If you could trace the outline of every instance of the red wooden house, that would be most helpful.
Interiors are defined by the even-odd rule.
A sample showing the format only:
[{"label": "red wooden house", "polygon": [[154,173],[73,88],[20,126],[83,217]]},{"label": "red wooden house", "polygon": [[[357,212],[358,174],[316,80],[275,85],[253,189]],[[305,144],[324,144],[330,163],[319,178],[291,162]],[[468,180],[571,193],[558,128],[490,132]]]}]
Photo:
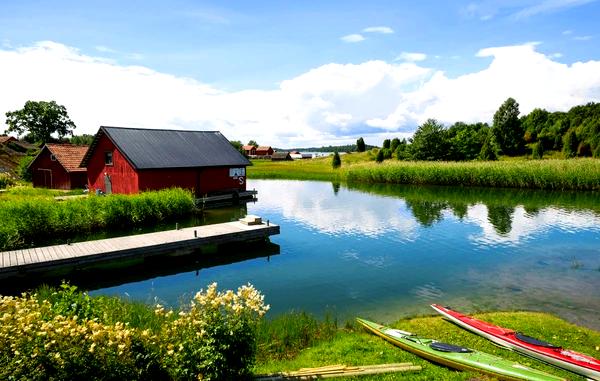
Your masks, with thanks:
[{"label": "red wooden house", "polygon": [[18,140],[12,136],[0,135],[0,145],[7,144],[10,142],[15,142]]},{"label": "red wooden house", "polygon": [[274,151],[271,146],[260,146],[256,148],[256,155],[259,156],[269,156],[273,155]]},{"label": "red wooden house", "polygon": [[83,188],[87,183],[87,179],[86,168],[80,168],[79,165],[88,149],[88,146],[79,146],[68,144],[46,144],[28,167],[32,174],[33,184],[34,187],[42,187],[58,189],[70,189]]},{"label": "red wooden house", "polygon": [[245,153],[248,156],[252,156],[256,155],[256,147],[252,145],[244,145],[243,144],[242,149]]},{"label": "red wooden house", "polygon": [[82,162],[80,166],[88,168],[88,185],[91,191],[100,190],[106,193],[116,193],[129,194],[147,190],[154,190],[173,187],[178,187],[193,190],[197,196],[242,191],[246,190],[245,177],[246,166],[251,164],[219,131],[192,131],[111,127],[101,126]]}]

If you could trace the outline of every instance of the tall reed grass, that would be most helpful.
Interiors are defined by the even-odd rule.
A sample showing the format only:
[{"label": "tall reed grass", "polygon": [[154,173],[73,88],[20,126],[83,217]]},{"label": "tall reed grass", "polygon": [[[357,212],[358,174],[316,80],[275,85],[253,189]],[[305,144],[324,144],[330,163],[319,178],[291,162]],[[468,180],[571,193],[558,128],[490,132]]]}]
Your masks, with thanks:
[{"label": "tall reed grass", "polygon": [[148,192],[137,195],[113,195],[100,197],[92,195],[86,198],[58,202],[48,197],[13,196],[0,203],[0,251],[40,245],[52,239],[71,237],[98,229],[118,229],[131,226],[144,225],[171,218],[191,214],[194,210],[194,199],[190,192],[180,189],[170,189],[153,192]]},{"label": "tall reed grass", "polygon": [[517,161],[478,162],[390,162],[378,165],[368,164],[361,164],[347,168],[344,179],[349,182],[452,185],[457,186],[471,186],[571,190],[600,190],[600,161],[595,159],[574,159],[568,160]]}]

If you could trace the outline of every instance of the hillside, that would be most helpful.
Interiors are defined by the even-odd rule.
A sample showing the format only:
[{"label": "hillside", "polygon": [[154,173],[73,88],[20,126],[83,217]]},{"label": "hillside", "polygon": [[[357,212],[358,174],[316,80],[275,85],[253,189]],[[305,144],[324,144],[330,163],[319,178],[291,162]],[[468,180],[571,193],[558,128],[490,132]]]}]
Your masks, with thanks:
[{"label": "hillside", "polygon": [[18,169],[18,165],[21,159],[33,150],[37,150],[37,146],[22,142],[10,142],[5,144],[0,144],[0,173],[8,172],[12,174],[16,174]]}]

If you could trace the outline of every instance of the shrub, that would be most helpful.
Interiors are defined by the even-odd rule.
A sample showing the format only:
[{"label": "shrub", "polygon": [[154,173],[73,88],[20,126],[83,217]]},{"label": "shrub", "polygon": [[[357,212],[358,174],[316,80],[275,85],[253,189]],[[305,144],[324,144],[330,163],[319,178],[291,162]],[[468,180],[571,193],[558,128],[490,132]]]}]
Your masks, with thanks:
[{"label": "shrub", "polygon": [[15,184],[15,180],[14,179],[10,174],[6,173],[0,173],[0,189],[4,189]]},{"label": "shrub", "polygon": [[[119,308],[128,309],[127,304],[115,298],[99,297],[90,298],[87,294],[78,292],[74,286],[63,285],[60,290],[52,292],[45,291],[47,297],[35,294],[24,294],[20,297],[0,297],[0,379],[13,380],[86,379],[95,380],[231,380],[249,377],[256,350],[256,330],[260,319],[269,308],[263,304],[263,296],[250,285],[240,287],[237,291],[216,292],[217,285],[212,283],[205,292],[199,292],[189,306],[177,314],[158,305],[152,314],[159,327],[135,327],[128,321],[110,321],[111,310],[117,303]],[[150,307],[145,306],[145,312],[152,313]]]},{"label": "shrub", "polygon": [[565,157],[570,158],[575,156],[577,152],[578,143],[576,133],[574,129],[569,129],[563,138],[563,152]]},{"label": "shrub", "polygon": [[384,156],[383,149],[380,149],[377,154],[376,158],[376,162],[379,163],[383,162],[384,160]]},{"label": "shrub", "polygon": [[25,181],[32,181],[32,174],[28,167],[35,158],[35,156],[24,156],[20,161],[18,165],[18,173],[21,179]]},{"label": "shrub", "polygon": [[541,142],[537,142],[532,145],[532,158],[535,159],[542,159],[544,154],[543,145]]},{"label": "shrub", "polygon": [[332,167],[335,169],[339,168],[341,165],[341,160],[340,156],[337,151],[335,152],[334,153],[332,159]]}]

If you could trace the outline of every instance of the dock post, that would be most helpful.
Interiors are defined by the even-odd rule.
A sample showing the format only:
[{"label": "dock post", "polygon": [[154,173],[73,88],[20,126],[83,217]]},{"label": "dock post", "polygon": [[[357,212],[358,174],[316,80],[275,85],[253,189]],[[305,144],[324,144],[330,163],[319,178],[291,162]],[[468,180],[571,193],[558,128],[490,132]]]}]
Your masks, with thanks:
[{"label": "dock post", "polygon": [[194,237],[197,238],[197,230],[194,230]]},{"label": "dock post", "polygon": [[270,222],[267,218],[267,226],[270,226],[269,223],[270,225]]},{"label": "dock post", "polygon": [[178,223],[176,223],[176,225],[175,230],[179,230]]}]

